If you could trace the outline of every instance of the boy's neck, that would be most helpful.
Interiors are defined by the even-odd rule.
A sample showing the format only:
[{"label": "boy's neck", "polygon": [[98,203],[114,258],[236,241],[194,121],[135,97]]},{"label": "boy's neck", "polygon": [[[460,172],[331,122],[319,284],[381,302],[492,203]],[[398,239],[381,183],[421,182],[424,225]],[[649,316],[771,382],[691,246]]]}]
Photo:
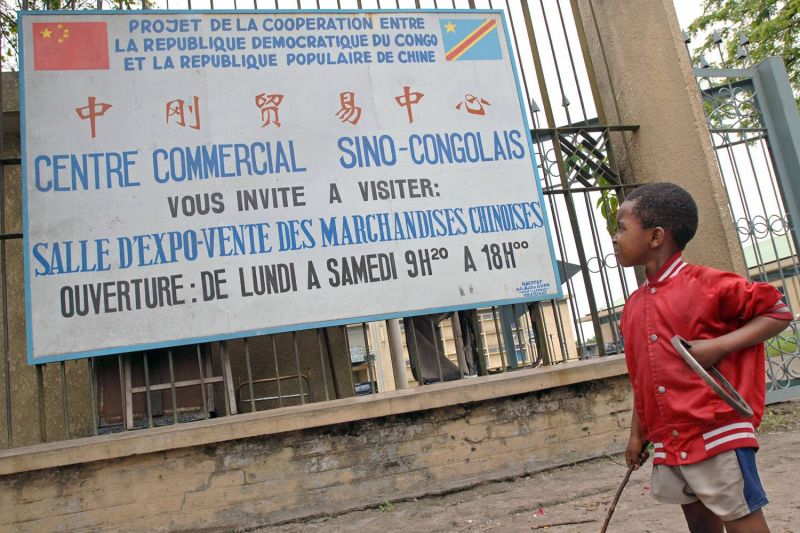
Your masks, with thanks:
[{"label": "boy's neck", "polygon": [[654,250],[653,253],[649,259],[644,263],[646,275],[651,278],[655,277],[666,263],[677,253],[682,252],[678,247],[662,247]]}]

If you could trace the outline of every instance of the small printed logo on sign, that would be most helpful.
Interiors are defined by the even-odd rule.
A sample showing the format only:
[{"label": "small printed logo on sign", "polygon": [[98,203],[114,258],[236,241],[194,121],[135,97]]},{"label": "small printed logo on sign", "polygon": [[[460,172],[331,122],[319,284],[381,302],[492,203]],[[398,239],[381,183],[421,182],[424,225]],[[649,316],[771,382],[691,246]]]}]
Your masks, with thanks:
[{"label": "small printed logo on sign", "polygon": [[550,287],[550,283],[542,280],[530,280],[522,282],[521,286],[516,288],[517,293],[524,297],[533,297],[542,296],[548,294]]}]

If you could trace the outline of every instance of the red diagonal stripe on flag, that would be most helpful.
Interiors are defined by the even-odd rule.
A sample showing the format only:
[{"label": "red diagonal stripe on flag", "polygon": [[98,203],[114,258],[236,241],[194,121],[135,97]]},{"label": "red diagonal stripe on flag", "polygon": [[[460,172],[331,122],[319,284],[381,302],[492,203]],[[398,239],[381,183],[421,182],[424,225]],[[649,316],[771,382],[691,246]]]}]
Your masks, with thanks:
[{"label": "red diagonal stripe on flag", "polygon": [[490,19],[480,26],[452,49],[446,53],[446,60],[451,61],[462,55],[486,34],[494,28],[496,24],[496,20]]}]

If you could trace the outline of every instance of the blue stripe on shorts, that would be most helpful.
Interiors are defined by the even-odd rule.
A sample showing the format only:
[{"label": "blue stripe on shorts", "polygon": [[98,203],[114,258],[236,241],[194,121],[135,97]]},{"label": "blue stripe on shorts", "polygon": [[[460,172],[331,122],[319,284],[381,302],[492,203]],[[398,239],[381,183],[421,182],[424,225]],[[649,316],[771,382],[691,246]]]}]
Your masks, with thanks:
[{"label": "blue stripe on shorts", "polygon": [[744,487],[743,494],[746,502],[751,513],[767,504],[768,500],[760,480],[756,466],[755,457],[755,448],[737,448],[735,450],[744,481]]}]

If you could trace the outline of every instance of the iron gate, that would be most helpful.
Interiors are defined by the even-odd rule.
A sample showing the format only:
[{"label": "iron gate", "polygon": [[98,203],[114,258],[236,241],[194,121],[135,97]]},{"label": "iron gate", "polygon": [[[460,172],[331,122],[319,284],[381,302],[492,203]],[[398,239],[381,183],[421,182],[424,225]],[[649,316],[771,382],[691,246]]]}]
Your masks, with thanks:
[{"label": "iron gate", "polygon": [[[730,211],[739,239],[744,260],[750,279],[771,283],[782,292],[795,317],[800,310],[800,265],[798,258],[796,221],[800,219],[796,180],[800,152],[800,120],[782,58],[770,58],[756,65],[748,65],[747,38],[740,35],[740,44],[736,59],[745,63],[745,68],[711,68],[704,58],[694,70],[703,100],[708,126],[727,194]],[[783,334],[767,342],[767,403],[773,403],[800,397],[800,347],[798,343],[799,320],[795,320]],[[720,38],[715,33],[714,38],[720,59],[724,60]]]}]

